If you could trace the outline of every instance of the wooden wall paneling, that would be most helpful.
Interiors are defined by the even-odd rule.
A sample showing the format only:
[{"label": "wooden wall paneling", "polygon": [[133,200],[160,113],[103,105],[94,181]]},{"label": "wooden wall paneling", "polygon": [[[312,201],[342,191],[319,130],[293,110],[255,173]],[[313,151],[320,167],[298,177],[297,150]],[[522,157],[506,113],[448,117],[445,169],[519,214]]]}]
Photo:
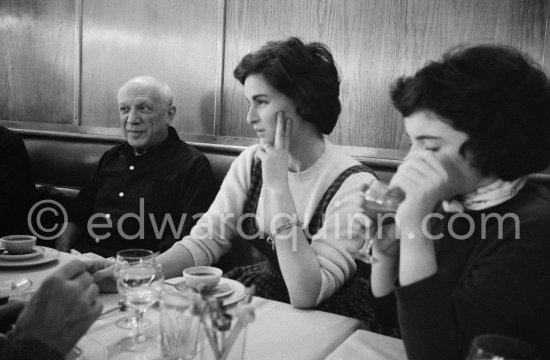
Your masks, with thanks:
[{"label": "wooden wall paneling", "polygon": [[544,7],[545,21],[545,30],[544,47],[543,54],[542,63],[545,68],[546,72],[550,75],[550,0],[543,0]]},{"label": "wooden wall paneling", "polygon": [[406,149],[408,144],[400,117],[392,108],[388,96],[389,85],[400,75],[410,74],[429,60],[439,58],[444,51],[453,46],[466,43],[495,42],[513,45],[541,59],[544,40],[544,17],[542,1],[502,0],[413,0],[389,1],[361,0],[333,1],[329,0],[311,1],[228,0],[226,27],[224,94],[225,115],[222,125],[222,135],[254,137],[253,133],[245,122],[246,104],[242,97],[242,86],[232,78],[232,71],[242,56],[270,40],[283,39],[292,35],[299,36],[308,41],[317,40],[326,43],[331,49],[341,69],[342,79],[341,98],[343,109],[339,124],[330,137],[337,144],[392,149]]},{"label": "wooden wall paneling", "polygon": [[218,1],[214,0],[116,0],[83,0],[82,121],[83,126],[110,127],[119,127],[116,94],[117,88],[132,77],[145,74],[155,76],[166,81],[172,88],[177,109],[176,118],[173,124],[178,131],[197,134],[213,134],[214,120],[216,78]]},{"label": "wooden wall paneling", "polygon": [[217,30],[217,45],[216,68],[216,76],[215,101],[214,124],[213,135],[218,136],[220,135],[220,125],[223,118],[223,92],[224,70],[225,42],[225,30],[226,26],[225,22],[226,8],[227,3],[226,0],[218,0],[218,7]]},{"label": "wooden wall paneling", "polygon": [[74,0],[5,0],[0,2],[0,48],[2,54],[0,58],[0,119],[16,121],[72,124],[73,111],[74,21]]},{"label": "wooden wall paneling", "polygon": [[82,22],[83,18],[82,7],[82,0],[75,0],[75,27],[74,36],[75,40],[74,53],[74,67],[73,71],[74,91],[74,99],[73,122],[73,126],[79,126],[81,118],[81,92],[82,58]]}]

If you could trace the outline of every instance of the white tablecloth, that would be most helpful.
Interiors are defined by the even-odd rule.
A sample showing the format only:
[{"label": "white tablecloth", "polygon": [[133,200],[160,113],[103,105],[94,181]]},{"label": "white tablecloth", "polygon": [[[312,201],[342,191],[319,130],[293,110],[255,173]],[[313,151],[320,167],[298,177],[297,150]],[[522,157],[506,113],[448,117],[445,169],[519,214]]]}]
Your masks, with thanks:
[{"label": "white tablecloth", "polygon": [[407,360],[402,340],[389,337],[363,330],[358,330],[341,344],[338,348],[327,357],[326,360],[362,360],[366,359],[371,360]]},{"label": "white tablecloth", "polygon": [[[250,360],[265,359],[291,359],[308,360],[324,359],[356,330],[361,326],[361,322],[354,319],[318,311],[293,309],[290,305],[261,298],[254,298],[253,303],[256,307],[256,321],[249,325],[246,347],[246,359]],[[86,335],[79,345],[84,349],[87,360],[98,360],[103,358],[103,352],[110,359],[160,359],[160,350],[147,353],[134,353],[121,351],[116,345],[119,340],[128,334],[128,330],[124,330],[115,326],[114,322],[127,314],[118,311],[97,320]],[[0,281],[20,276],[28,277],[33,283],[33,289],[37,288],[46,276],[51,273],[62,264],[67,262],[77,256],[62,253],[58,260],[52,263],[30,268],[20,269],[0,269]],[[150,334],[159,337],[159,312],[151,309],[146,316],[152,320],[153,325],[145,330]],[[115,306],[119,298],[118,294],[102,294],[99,299],[104,303],[105,309]]]}]

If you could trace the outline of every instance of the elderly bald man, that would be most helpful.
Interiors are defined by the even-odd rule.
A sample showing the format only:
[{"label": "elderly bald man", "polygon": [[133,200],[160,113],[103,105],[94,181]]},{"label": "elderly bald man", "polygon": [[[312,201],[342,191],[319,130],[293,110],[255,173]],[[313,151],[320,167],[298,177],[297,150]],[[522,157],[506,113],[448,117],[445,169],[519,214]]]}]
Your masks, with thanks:
[{"label": "elderly bald man", "polygon": [[217,191],[216,182],[207,158],[201,153],[180,139],[174,128],[170,126],[176,112],[170,87],[166,83],[149,76],[140,76],[130,80],[120,87],[117,96],[121,127],[127,142],[111,149],[103,155],[89,183],[80,191],[69,217],[70,221],[65,232],[56,241],[57,250],[68,251],[73,248],[81,252],[92,252],[105,257],[113,256],[122,249],[141,248],[162,252],[167,249],[177,240],[188,234],[200,214],[207,210]]}]

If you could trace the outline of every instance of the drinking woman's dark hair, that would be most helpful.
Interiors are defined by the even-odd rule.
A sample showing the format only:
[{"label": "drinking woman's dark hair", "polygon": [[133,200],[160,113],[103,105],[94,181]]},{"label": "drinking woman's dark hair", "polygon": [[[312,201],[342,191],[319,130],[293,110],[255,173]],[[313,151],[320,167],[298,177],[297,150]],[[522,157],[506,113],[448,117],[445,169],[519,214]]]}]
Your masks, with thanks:
[{"label": "drinking woman's dark hair", "polygon": [[243,84],[248,76],[254,74],[261,74],[269,84],[277,90],[293,100],[298,105],[297,112],[307,121],[315,124],[321,133],[330,134],[336,123],[341,110],[341,105],[339,100],[340,80],[331,52],[326,45],[316,42],[305,44],[298,38],[292,37],[285,41],[279,41],[269,42],[256,51],[248,54],[243,58],[234,71],[234,77]]},{"label": "drinking woman's dark hair", "polygon": [[545,169],[550,163],[550,91],[549,80],[540,67],[534,63],[525,55],[514,49],[501,46],[479,45],[481,46],[455,48],[446,53],[440,61],[431,62],[421,69],[415,75],[399,78],[392,88],[391,97],[394,105],[405,118],[418,110],[429,110],[446,119],[453,128],[466,133],[470,137],[461,150],[463,156],[467,150],[473,155],[472,164],[484,175],[495,175],[504,180],[512,180],[524,175]]}]

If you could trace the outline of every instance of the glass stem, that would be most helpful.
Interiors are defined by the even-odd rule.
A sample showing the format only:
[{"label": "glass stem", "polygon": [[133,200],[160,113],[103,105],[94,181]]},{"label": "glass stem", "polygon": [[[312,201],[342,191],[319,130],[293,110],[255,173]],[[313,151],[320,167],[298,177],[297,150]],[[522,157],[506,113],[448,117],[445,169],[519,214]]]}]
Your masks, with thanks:
[{"label": "glass stem", "polygon": [[134,340],[136,344],[143,342],[145,340],[145,336],[142,332],[142,327],[144,311],[140,309],[137,309],[135,313],[136,329],[136,334]]}]

